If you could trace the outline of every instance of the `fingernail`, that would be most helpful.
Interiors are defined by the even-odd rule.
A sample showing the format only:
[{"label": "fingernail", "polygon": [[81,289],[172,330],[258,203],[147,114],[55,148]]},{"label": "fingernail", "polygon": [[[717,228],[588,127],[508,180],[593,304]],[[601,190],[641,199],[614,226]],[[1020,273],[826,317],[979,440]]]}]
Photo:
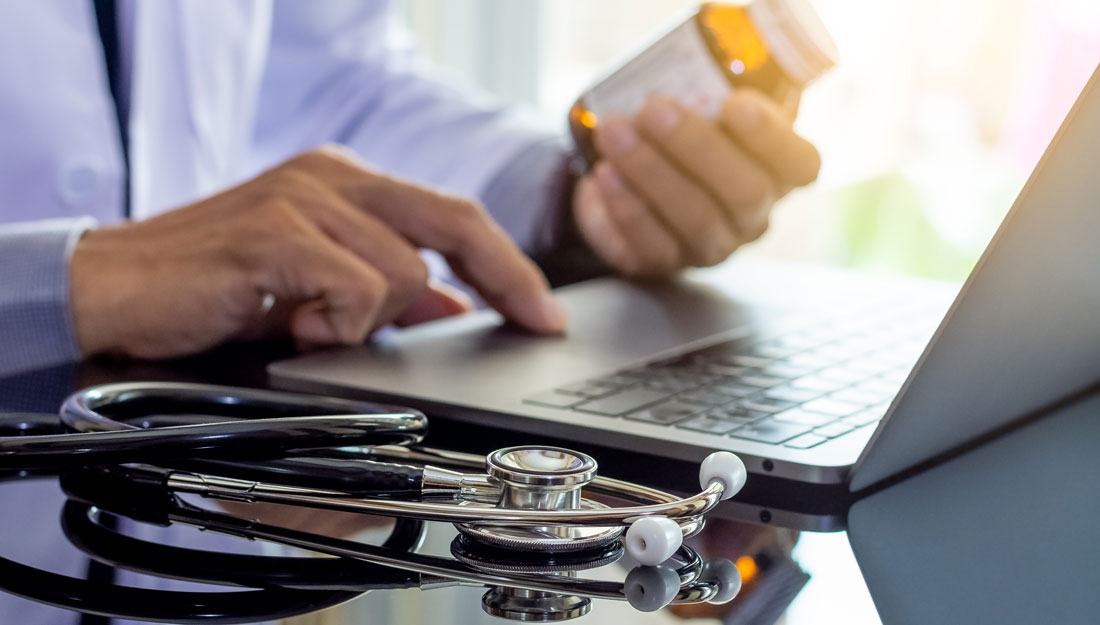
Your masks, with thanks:
[{"label": "fingernail", "polygon": [[602,130],[603,140],[604,146],[610,154],[621,154],[633,149],[637,142],[637,136],[634,130],[626,120],[620,119],[611,119],[606,122]]},{"label": "fingernail", "polygon": [[609,193],[621,193],[625,188],[625,184],[613,165],[607,162],[601,162],[596,168],[596,178],[602,191]]},{"label": "fingernail", "polygon": [[543,328],[548,331],[555,332],[561,332],[565,330],[567,324],[568,316],[565,310],[557,299],[550,293],[548,292],[543,294],[540,304],[541,314],[543,318]]},{"label": "fingernail", "polygon": [[665,100],[653,100],[644,109],[641,121],[649,132],[656,136],[660,136],[670,133],[680,124],[681,118],[680,112],[672,102]]},{"label": "fingernail", "polygon": [[748,133],[755,129],[759,124],[761,117],[761,112],[758,105],[753,98],[742,94],[735,94],[727,100],[726,115],[726,123],[739,133]]}]

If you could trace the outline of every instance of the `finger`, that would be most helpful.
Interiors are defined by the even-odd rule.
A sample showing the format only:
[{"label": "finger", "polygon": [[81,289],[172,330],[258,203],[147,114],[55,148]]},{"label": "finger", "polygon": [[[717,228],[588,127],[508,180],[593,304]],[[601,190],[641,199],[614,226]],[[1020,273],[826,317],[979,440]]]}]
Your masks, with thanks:
[{"label": "finger", "polygon": [[295,339],[313,344],[354,344],[364,341],[386,297],[387,284],[383,276],[348,250],[332,242],[311,222],[288,204],[277,204],[266,216],[277,236],[256,238],[237,252],[248,273],[250,282],[258,293],[269,293],[278,299],[301,302],[291,315],[290,330]]},{"label": "finger", "polygon": [[685,253],[685,258],[694,264],[710,265],[722,261],[737,247],[739,241],[730,221],[715,200],[701,187],[681,172],[674,164],[638,135],[631,124],[622,118],[612,118],[596,127],[595,142],[598,150],[647,202],[667,228],[675,235]]},{"label": "finger", "polygon": [[341,195],[310,174],[292,170],[279,173],[278,179],[267,183],[276,187],[270,190],[279,197],[290,201],[308,217],[331,239],[352,252],[380,272],[387,281],[387,297],[375,320],[376,327],[391,322],[424,293],[428,286],[429,270],[414,247],[410,243],[372,215],[356,208]]},{"label": "finger", "polygon": [[464,292],[444,283],[433,283],[422,295],[399,315],[395,322],[400,326],[410,326],[451,316],[461,315],[472,311],[475,307],[473,302]]},{"label": "finger", "polygon": [[727,216],[732,220],[743,240],[752,240],[763,228],[769,208],[777,198],[776,184],[768,170],[753,156],[737,145],[735,141],[712,122],[684,108],[671,99],[653,99],[648,102],[639,115],[638,125],[648,140],[718,199]]},{"label": "finger", "polygon": [[654,277],[670,275],[681,266],[679,245],[676,240],[646,206],[644,202],[630,190],[610,162],[602,161],[595,166],[595,178],[611,223],[625,241],[637,260],[633,265],[622,269],[628,275],[643,277]]},{"label": "finger", "polygon": [[575,195],[574,211],[578,227],[586,241],[601,258],[618,271],[629,275],[640,262],[624,237],[612,221],[595,179],[586,177],[579,181]]},{"label": "finger", "polygon": [[566,319],[564,311],[549,291],[548,283],[535,264],[518,249],[504,231],[490,219],[484,209],[472,202],[434,192],[369,172],[350,160],[338,155],[332,158],[310,158],[302,166],[343,195],[354,205],[371,213],[414,244],[441,252],[459,276],[477,290],[487,303],[508,318],[532,330],[543,332],[559,332],[564,330]]},{"label": "finger", "polygon": [[741,89],[735,91],[725,102],[719,114],[719,120],[746,149],[769,168],[781,185],[802,186],[816,180],[821,164],[820,154],[813,145],[793,131],[791,119],[784,114],[778,105],[756,90]]}]

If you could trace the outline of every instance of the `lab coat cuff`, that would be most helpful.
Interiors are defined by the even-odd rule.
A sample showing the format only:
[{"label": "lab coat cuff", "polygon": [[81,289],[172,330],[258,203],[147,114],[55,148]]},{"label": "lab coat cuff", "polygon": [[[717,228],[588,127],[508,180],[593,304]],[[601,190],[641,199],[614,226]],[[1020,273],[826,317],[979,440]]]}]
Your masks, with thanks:
[{"label": "lab coat cuff", "polygon": [[97,224],[93,218],[74,218],[12,224],[0,226],[0,347],[0,376],[58,364],[78,359],[80,354],[75,335],[69,302],[69,265],[74,248],[82,235]]}]

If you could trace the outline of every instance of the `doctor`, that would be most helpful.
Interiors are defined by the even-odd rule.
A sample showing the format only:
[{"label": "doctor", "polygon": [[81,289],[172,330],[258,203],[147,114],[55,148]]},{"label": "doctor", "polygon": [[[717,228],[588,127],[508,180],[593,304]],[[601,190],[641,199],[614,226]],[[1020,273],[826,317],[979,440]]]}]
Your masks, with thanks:
[{"label": "doctor", "polygon": [[668,101],[651,101],[637,119],[607,119],[595,137],[602,159],[591,173],[576,179],[566,168],[566,150],[558,137],[539,132],[513,111],[495,107],[428,76],[387,27],[388,2],[353,0],[229,0],[206,2],[111,0],[0,1],[0,293],[0,374],[106,352],[152,358],[185,355],[237,338],[289,334],[304,346],[357,343],[388,322],[411,323],[467,310],[468,300],[431,279],[417,249],[435,249],[492,307],[532,331],[560,332],[567,324],[539,268],[559,278],[612,270],[636,277],[665,277],[684,267],[713,265],[765,231],[772,202],[791,188],[814,180],[820,163],[815,149],[791,130],[791,121],[759,93],[739,92],[730,97],[716,120],[707,120]]}]

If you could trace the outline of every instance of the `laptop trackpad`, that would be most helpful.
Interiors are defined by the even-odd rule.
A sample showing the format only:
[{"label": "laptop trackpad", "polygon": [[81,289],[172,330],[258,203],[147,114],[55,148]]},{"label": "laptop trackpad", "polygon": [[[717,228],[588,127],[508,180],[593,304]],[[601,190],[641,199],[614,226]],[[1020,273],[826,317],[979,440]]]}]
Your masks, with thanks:
[{"label": "laptop trackpad", "polygon": [[604,374],[671,350],[679,350],[723,339],[734,339],[781,317],[756,304],[750,306],[713,285],[688,280],[658,285],[641,285],[614,279],[600,279],[561,289],[558,294],[570,317],[568,332],[562,336],[538,336],[506,324],[491,310],[385,333],[368,346],[313,355],[273,365],[270,372],[277,378],[306,379],[394,394],[446,399],[451,402],[484,401],[486,392],[522,395],[545,390],[566,382]]}]

